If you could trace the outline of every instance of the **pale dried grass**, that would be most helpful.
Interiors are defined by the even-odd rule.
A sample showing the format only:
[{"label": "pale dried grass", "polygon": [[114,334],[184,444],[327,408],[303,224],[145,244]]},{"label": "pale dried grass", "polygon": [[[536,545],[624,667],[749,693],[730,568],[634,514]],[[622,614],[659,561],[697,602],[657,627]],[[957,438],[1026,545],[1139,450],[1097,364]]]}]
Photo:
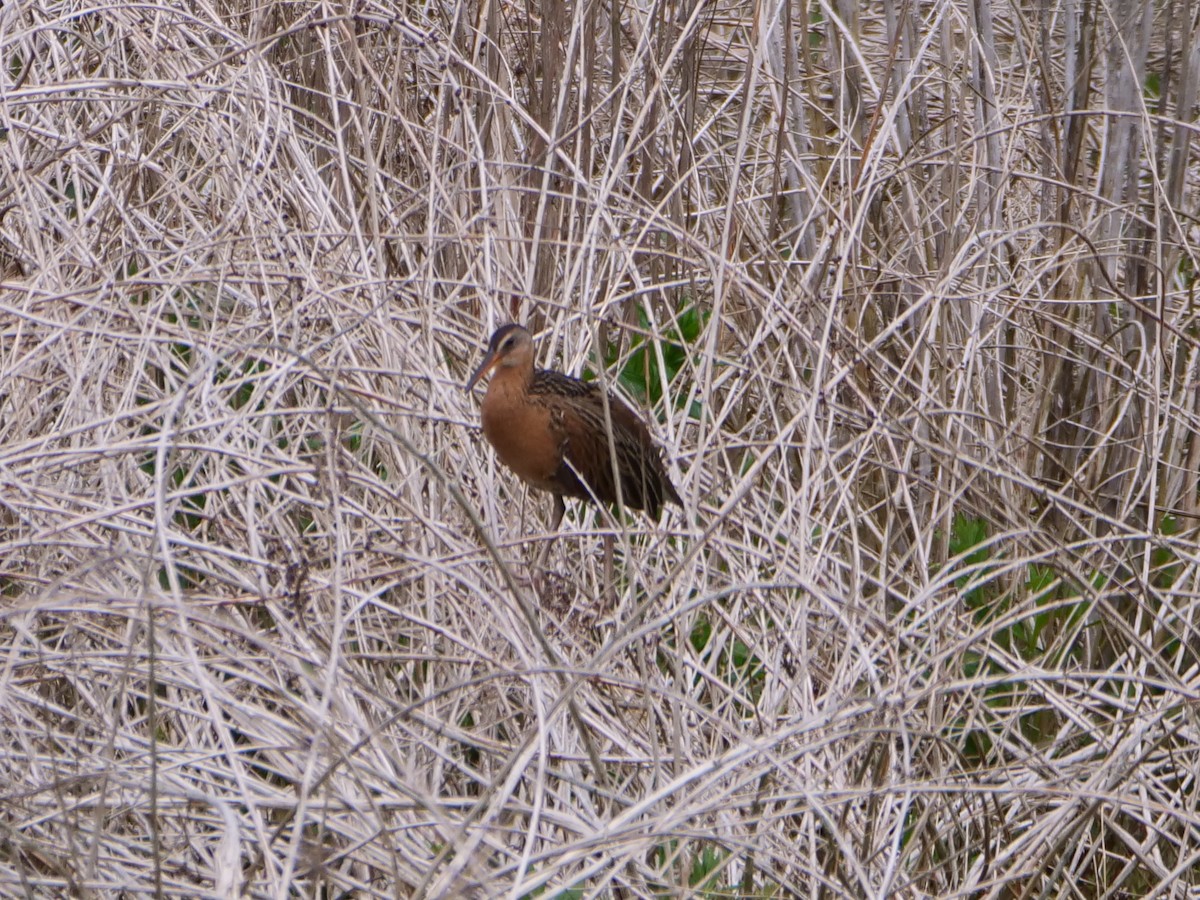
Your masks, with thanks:
[{"label": "pale dried grass", "polygon": [[[596,7],[171,4],[95,6],[32,0],[0,8],[0,172],[0,581],[4,645],[0,682],[0,892],[28,896],[517,896],[575,888],[579,896],[1180,897],[1197,872],[1197,327],[1191,294],[1196,183],[1192,44],[1173,4],[1141,30],[1095,6],[876,5]],[[672,311],[694,302],[711,313],[657,426],[688,509],[618,527],[618,583],[607,586],[598,548],[612,521],[593,509],[569,516],[540,595],[527,580],[548,508],[499,467],[477,433],[477,400],[460,388],[491,328],[517,314],[539,330],[543,362],[595,369],[595,342],[668,335]],[[977,524],[987,553],[955,556],[956,519]],[[1142,104],[1146,69],[1171,75],[1158,106]],[[1093,93],[1062,87],[1089,71]]]}]

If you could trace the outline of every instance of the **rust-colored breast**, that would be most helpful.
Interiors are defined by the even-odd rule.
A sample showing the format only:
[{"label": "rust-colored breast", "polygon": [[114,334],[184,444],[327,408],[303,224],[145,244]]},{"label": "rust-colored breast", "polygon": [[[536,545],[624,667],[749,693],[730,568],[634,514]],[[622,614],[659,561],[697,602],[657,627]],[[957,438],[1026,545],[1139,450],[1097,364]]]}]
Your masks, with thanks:
[{"label": "rust-colored breast", "polygon": [[485,436],[495,449],[500,460],[524,481],[543,490],[556,490],[554,478],[561,465],[562,453],[562,438],[555,433],[549,408],[529,401],[522,386],[498,374],[490,383],[482,405],[482,423]]}]

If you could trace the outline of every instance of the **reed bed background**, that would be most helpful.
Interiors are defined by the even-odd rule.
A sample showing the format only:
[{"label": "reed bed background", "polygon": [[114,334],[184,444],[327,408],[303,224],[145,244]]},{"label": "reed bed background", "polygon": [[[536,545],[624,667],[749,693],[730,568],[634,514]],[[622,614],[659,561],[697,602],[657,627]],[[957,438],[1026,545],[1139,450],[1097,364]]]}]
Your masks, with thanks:
[{"label": "reed bed background", "polygon": [[[27,897],[1193,897],[1200,875],[1197,487],[1200,324],[1196,308],[1198,19],[1194,3],[1156,2],[591,3],[64,3],[10,0],[0,13],[0,893]],[[575,507],[537,574],[550,506],[499,466],[478,432],[478,399],[461,388],[493,327],[516,317],[537,331],[541,364],[605,378],[648,412],[687,505],[657,523]],[[618,536],[614,577],[600,563],[603,532]]]}]

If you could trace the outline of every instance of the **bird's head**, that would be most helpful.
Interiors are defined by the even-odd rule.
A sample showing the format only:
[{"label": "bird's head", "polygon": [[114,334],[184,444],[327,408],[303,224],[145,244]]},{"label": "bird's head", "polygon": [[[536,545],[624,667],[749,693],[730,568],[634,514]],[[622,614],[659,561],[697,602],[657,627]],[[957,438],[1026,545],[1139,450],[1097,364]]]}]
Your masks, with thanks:
[{"label": "bird's head", "polygon": [[490,339],[488,349],[481,363],[465,386],[468,391],[488,372],[497,368],[532,372],[534,357],[532,337],[524,327],[514,323],[510,323],[497,329]]}]

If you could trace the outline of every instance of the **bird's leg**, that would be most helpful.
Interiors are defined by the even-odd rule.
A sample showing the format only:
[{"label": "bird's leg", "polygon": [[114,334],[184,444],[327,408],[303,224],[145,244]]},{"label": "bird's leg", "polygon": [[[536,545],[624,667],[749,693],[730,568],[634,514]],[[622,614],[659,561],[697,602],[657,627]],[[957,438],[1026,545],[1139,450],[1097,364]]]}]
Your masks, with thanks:
[{"label": "bird's leg", "polygon": [[565,514],[565,501],[562,495],[554,493],[554,500],[555,506],[553,520],[550,530],[551,536],[547,539],[538,555],[535,567],[535,577],[539,578],[544,569],[550,548],[556,538],[560,526]]},{"label": "bird's leg", "polygon": [[617,602],[617,595],[614,574],[614,535],[610,533],[605,533],[603,540],[605,591],[610,609],[615,609]]}]

